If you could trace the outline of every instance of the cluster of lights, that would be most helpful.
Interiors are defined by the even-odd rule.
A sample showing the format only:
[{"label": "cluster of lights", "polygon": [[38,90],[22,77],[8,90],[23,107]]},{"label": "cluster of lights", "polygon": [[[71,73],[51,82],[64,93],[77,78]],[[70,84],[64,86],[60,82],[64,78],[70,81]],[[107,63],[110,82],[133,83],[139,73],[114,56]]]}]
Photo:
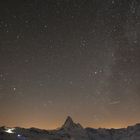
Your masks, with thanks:
[{"label": "cluster of lights", "polygon": [[5,131],[6,133],[10,133],[10,134],[14,133],[15,128],[6,128]]},{"label": "cluster of lights", "polygon": [[[15,132],[15,128],[5,128],[4,132],[11,134],[15,133],[14,130]],[[18,134],[17,135],[18,138],[22,137],[22,135]]]}]

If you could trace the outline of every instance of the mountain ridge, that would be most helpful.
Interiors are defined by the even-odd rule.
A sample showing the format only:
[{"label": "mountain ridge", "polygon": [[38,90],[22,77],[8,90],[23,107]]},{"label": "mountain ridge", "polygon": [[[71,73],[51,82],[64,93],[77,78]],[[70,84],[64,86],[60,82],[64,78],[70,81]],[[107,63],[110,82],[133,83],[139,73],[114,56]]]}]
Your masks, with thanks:
[{"label": "mountain ridge", "polygon": [[69,115],[66,120],[62,126],[58,129],[50,130],[41,129],[32,127],[33,128],[29,128],[13,127],[15,128],[7,127],[0,127],[0,140],[140,140],[140,123],[134,124],[136,125],[129,126],[126,128],[121,128],[117,129],[113,128],[90,128],[92,127],[83,128],[79,123],[75,123]]}]

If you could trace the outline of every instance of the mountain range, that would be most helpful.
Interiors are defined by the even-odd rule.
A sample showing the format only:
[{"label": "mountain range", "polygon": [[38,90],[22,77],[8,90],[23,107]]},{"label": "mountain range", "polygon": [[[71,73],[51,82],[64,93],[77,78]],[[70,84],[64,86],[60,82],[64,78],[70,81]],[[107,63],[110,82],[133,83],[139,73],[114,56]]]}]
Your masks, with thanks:
[{"label": "mountain range", "polygon": [[137,124],[133,126],[128,126],[127,128],[115,129],[109,129],[101,128],[97,129],[91,128],[84,128],[78,123],[73,122],[72,118],[69,116],[68,116],[64,124],[59,129],[51,130],[44,130],[36,128],[31,128],[27,129],[18,127],[11,128],[3,126],[4,127],[0,127],[0,140],[140,140],[140,124]]}]

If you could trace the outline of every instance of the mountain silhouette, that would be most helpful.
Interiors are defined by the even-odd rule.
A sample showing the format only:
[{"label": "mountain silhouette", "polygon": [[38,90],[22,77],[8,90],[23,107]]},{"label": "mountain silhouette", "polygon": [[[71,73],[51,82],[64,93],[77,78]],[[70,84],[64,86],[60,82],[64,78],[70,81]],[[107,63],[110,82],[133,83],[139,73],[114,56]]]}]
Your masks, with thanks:
[{"label": "mountain silhouette", "polygon": [[74,122],[70,116],[68,116],[65,122],[62,127],[62,129],[72,130],[73,129],[83,129],[83,127],[78,123],[74,123]]},{"label": "mountain silhouette", "polygon": [[97,129],[91,128],[83,128],[79,123],[75,123],[69,115],[60,129],[50,130],[44,130],[36,128],[31,128],[27,129],[18,127],[11,128],[7,127],[0,127],[0,140],[140,140],[140,124],[137,124],[133,126],[128,126],[127,128],[115,129],[109,129],[101,128]]}]

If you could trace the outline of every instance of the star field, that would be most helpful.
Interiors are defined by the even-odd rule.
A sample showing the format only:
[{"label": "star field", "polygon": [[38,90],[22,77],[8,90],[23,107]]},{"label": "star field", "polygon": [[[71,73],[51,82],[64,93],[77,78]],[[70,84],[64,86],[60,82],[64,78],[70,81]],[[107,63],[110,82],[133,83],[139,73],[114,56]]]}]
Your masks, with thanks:
[{"label": "star field", "polygon": [[112,127],[116,128],[121,127],[125,127],[139,122],[140,114],[140,38],[140,2],[137,0],[64,0],[31,0],[29,1],[25,0],[15,1],[2,1],[0,5],[0,115],[0,125],[30,127],[34,127],[50,129],[59,127],[68,115],[72,116],[75,120],[81,123],[85,127]]}]

